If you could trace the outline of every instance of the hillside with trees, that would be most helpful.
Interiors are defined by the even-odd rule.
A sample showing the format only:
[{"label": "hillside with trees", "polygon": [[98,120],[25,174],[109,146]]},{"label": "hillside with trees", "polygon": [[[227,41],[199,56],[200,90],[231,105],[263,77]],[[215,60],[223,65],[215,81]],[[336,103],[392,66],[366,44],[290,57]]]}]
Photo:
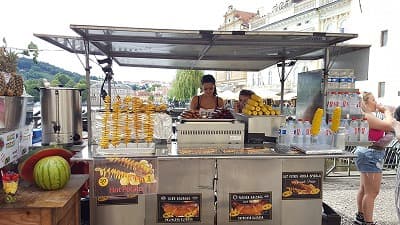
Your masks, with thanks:
[{"label": "hillside with trees", "polygon": [[[51,86],[57,86],[72,87],[80,89],[86,89],[87,87],[86,83],[85,76],[77,73],[71,72],[61,68],[55,66],[48,63],[42,62],[35,63],[32,59],[22,57],[18,59],[17,70],[19,74],[23,76],[25,88],[27,93],[34,96],[34,101],[40,101],[39,92],[34,88],[42,87],[44,86],[43,81],[45,79],[50,82]],[[85,100],[87,94],[85,90],[82,94],[82,100]],[[98,80],[97,77],[92,76],[91,79],[94,80]]]}]

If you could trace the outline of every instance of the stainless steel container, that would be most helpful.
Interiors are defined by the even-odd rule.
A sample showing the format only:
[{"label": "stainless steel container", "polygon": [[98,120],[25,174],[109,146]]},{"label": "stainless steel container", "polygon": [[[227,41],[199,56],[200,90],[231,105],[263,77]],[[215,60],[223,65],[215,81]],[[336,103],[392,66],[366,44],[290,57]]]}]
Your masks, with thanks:
[{"label": "stainless steel container", "polygon": [[30,96],[20,97],[0,96],[0,132],[5,132],[23,127],[25,125],[30,123],[30,121],[27,121],[27,114],[32,112],[32,104],[33,98]]},{"label": "stainless steel container", "polygon": [[40,88],[41,115],[42,117],[42,145],[47,145],[51,143],[64,144],[68,145],[73,144],[82,144],[82,123],[81,100],[81,92],[79,89],[58,87],[51,87],[49,88]]},{"label": "stainless steel container", "polygon": [[243,122],[245,125],[245,143],[261,143],[264,141],[268,141],[272,140],[278,136],[277,131],[282,123],[284,123],[286,118],[282,115],[266,116],[250,116],[239,113],[235,113],[234,115],[237,120]]}]

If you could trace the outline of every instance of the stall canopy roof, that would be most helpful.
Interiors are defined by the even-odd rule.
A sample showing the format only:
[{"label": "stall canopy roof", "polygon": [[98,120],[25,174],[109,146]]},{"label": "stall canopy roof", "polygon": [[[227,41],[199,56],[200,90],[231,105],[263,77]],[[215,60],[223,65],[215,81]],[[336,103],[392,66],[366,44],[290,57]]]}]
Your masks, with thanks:
[{"label": "stall canopy roof", "polygon": [[357,37],[357,34],[309,32],[282,32],[260,31],[223,31],[189,30],[153,29],[84,25],[70,25],[71,29],[78,33],[80,37],[63,36],[42,34],[34,34],[36,36],[73,53],[85,54],[84,39],[90,43],[90,54],[109,56],[121,66],[204,70],[259,71],[284,60],[306,60],[323,58],[325,47],[336,51],[345,52],[358,50],[356,46],[334,45]]}]

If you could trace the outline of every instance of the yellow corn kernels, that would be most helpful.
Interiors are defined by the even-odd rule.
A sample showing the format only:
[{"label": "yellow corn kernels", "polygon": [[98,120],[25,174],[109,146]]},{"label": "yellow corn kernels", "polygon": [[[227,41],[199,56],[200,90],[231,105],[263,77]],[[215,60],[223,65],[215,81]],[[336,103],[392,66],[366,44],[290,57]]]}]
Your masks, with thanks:
[{"label": "yellow corn kernels", "polygon": [[339,128],[340,124],[341,114],[341,107],[336,107],[333,112],[332,120],[331,129],[333,132],[337,132]]},{"label": "yellow corn kernels", "polygon": [[260,104],[256,101],[251,99],[248,99],[246,103],[247,104],[253,106],[257,106]]},{"label": "yellow corn kernels", "polygon": [[320,131],[320,127],[322,122],[323,113],[323,109],[319,108],[315,111],[315,112],[313,117],[311,130],[311,134],[314,136],[318,135]]},{"label": "yellow corn kernels", "polygon": [[251,99],[257,102],[262,102],[262,98],[259,96],[255,94],[252,94],[251,97]]}]

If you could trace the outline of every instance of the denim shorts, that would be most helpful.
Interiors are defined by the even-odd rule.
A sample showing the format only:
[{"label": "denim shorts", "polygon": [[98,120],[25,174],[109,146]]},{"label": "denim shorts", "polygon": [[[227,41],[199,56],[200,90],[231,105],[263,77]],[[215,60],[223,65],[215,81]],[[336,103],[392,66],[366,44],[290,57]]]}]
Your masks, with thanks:
[{"label": "denim shorts", "polygon": [[355,155],[357,156],[355,163],[357,168],[360,172],[369,173],[382,173],[382,171],[384,160],[385,152],[384,150],[380,150],[370,149],[366,147],[364,147],[358,146],[355,151]]}]

